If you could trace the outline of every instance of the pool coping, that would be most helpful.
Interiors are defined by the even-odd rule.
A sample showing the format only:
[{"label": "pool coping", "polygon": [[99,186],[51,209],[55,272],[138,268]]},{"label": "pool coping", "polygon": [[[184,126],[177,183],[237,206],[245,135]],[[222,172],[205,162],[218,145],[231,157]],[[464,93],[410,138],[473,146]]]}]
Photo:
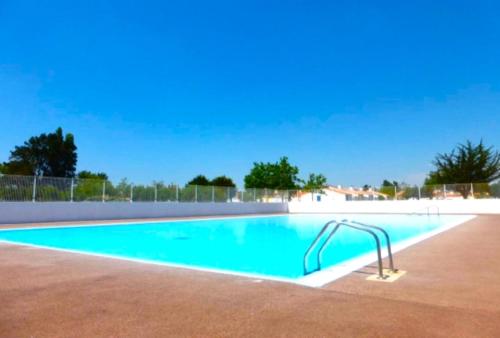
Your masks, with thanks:
[{"label": "pool coping", "polygon": [[[199,266],[139,259],[113,255],[96,253],[78,250],[56,248],[52,247],[0,239],[0,243],[5,243],[9,244],[77,254],[128,261],[145,264],[149,264],[228,275],[236,276],[254,279],[254,282],[260,282],[264,280],[294,284],[314,288],[318,288],[326,285],[363,267],[368,265],[377,260],[377,255],[375,250],[371,252],[324,269],[299,278],[294,278],[278,277],[252,273],[248,273],[212,268],[205,268]],[[61,228],[131,225],[137,225],[145,223],[152,224],[157,223],[191,221],[189,220],[205,221],[232,218],[257,218],[286,216],[290,214],[266,214],[264,215],[238,215],[192,218],[185,218],[166,220],[164,219],[160,220],[119,222],[96,224],[62,225],[44,226],[34,226],[15,228],[1,228],[0,232],[5,231]],[[393,254],[418,243],[469,221],[477,217],[477,215],[459,215],[469,217],[451,223],[431,231],[396,244],[392,246],[392,250]],[[384,247],[382,250],[382,258],[386,258],[388,254]],[[424,215],[415,215],[415,217],[427,217]]]},{"label": "pool coping", "polygon": [[[370,264],[378,260],[376,250],[366,254],[343,262],[325,269],[315,272],[300,278],[298,284],[311,287],[321,287],[349,274]],[[462,220],[456,221],[423,234],[398,243],[391,246],[391,250],[393,254],[403,250],[418,243],[472,220],[478,216],[476,215],[459,215],[462,216],[469,216]],[[382,259],[389,257],[386,248],[382,248]],[[416,217],[425,217],[423,214]]]},{"label": "pool coping", "polygon": [[8,223],[0,224],[0,231],[5,230],[31,228],[61,227],[80,226],[93,226],[97,225],[102,226],[111,226],[119,224],[156,223],[175,221],[204,220],[217,219],[237,218],[258,217],[265,217],[290,215],[290,213],[260,213],[256,214],[252,213],[246,213],[248,214],[212,215],[186,216],[151,217],[141,218],[104,219],[88,220],[62,221],[44,222],[32,223],[34,222],[20,223]]}]

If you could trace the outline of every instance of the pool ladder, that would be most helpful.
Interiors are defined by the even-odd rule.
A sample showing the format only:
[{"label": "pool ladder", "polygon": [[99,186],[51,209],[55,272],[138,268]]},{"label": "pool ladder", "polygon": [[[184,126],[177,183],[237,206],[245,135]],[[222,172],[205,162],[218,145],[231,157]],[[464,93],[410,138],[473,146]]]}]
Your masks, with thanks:
[{"label": "pool ladder", "polygon": [[[332,238],[339,228],[342,226],[348,227],[356,230],[364,232],[372,236],[376,243],[378,263],[378,274],[380,279],[385,279],[389,276],[384,275],[383,270],[381,247],[381,243],[376,231],[380,231],[385,236],[389,261],[389,267],[392,272],[398,272],[394,267],[390,238],[387,232],[382,227],[367,224],[355,221],[345,219],[341,221],[332,220],[326,223],[308,248],[304,255],[303,261],[304,275],[306,275],[321,270],[321,258],[323,252],[330,242]],[[316,255],[317,267],[315,270],[309,270],[307,264],[308,258],[320,240],[330,227],[331,225],[335,225],[325,240],[320,247]]]},{"label": "pool ladder", "polygon": [[[439,206],[437,205],[430,205],[423,207],[414,211],[409,214],[412,215],[421,215],[426,213],[422,212],[420,211],[426,211],[427,216],[430,216],[431,214],[439,216],[441,215]],[[435,209],[435,213],[431,213],[431,209]]]}]

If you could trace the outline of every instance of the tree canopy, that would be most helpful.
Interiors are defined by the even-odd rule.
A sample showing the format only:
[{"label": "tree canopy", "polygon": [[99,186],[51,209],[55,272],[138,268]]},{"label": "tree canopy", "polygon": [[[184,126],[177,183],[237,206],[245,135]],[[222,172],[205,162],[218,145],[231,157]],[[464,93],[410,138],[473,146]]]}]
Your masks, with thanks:
[{"label": "tree canopy", "polygon": [[282,157],[278,162],[272,163],[254,162],[254,165],[249,174],[245,176],[244,180],[245,188],[263,188],[278,189],[282,190],[287,189],[294,189],[298,188],[301,181],[298,177],[299,170],[298,167],[290,164],[287,157]]},{"label": "tree canopy", "polygon": [[215,178],[211,180],[211,185],[215,186],[234,187],[236,186],[232,179],[223,175],[221,176],[215,177]]},{"label": "tree canopy", "polygon": [[199,174],[195,177],[189,181],[186,185],[187,186],[191,185],[208,186],[217,186],[230,187],[234,187],[236,186],[232,179],[224,175],[218,176],[211,180],[210,180],[204,175]]},{"label": "tree canopy", "polygon": [[108,175],[105,173],[101,172],[97,172],[95,173],[90,171],[84,170],[85,171],[80,171],[77,175],[78,178],[81,179],[93,179],[108,180]]},{"label": "tree canopy", "polygon": [[400,184],[396,181],[392,181],[392,182],[386,179],[384,179],[382,183],[382,187],[398,187],[399,185]]},{"label": "tree canopy", "polygon": [[77,158],[76,148],[73,135],[69,133],[64,135],[62,129],[58,128],[55,132],[32,137],[21,146],[16,146],[11,152],[8,162],[3,164],[3,170],[6,174],[27,175],[62,177],[74,177],[76,168]]},{"label": "tree canopy", "polygon": [[327,183],[327,179],[324,175],[311,173],[308,179],[305,183],[303,187],[304,190],[319,190],[325,187]]},{"label": "tree canopy", "polygon": [[460,144],[454,149],[450,153],[438,154],[433,162],[435,169],[429,173],[425,183],[429,185],[436,184],[471,183],[488,183],[500,178],[500,155],[498,151],[494,151],[492,146],[488,147],[484,145],[482,139],[479,144],[475,145],[468,141],[464,144]]},{"label": "tree canopy", "polygon": [[211,185],[211,183],[209,179],[206,176],[202,175],[198,175],[195,177],[186,184],[187,186],[192,185],[197,185],[206,186]]}]

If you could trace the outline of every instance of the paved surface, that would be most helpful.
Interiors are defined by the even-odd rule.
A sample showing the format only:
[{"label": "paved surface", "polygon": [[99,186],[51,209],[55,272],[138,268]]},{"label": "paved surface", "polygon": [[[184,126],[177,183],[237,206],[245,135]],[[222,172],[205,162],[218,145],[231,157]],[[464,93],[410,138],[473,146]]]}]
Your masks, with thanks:
[{"label": "paved surface", "polygon": [[500,337],[500,216],[480,216],[474,220],[404,250],[395,256],[397,265],[409,273],[394,283],[367,282],[365,272],[373,272],[371,267],[352,274],[321,289],[314,289],[288,284],[180,269],[4,244],[0,244],[0,337],[142,337],[187,336],[204,337],[239,336],[324,337],[328,336],[367,337]]}]

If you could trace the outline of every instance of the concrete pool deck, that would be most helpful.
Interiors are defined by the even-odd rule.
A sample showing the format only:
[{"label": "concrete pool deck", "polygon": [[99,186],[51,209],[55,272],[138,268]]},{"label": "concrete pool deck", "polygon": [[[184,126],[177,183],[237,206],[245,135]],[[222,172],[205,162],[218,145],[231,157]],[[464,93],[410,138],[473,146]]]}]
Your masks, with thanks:
[{"label": "concrete pool deck", "polygon": [[158,336],[194,336],[198,337],[227,336],[305,336],[430,337],[496,337],[500,336],[500,216],[480,216],[470,221],[406,249],[395,255],[396,266],[409,272],[395,283],[368,282],[364,279],[375,270],[371,267],[353,273],[322,288],[314,289],[297,285],[146,264],[0,243],[0,337],[50,337],[113,336],[117,337]]}]

